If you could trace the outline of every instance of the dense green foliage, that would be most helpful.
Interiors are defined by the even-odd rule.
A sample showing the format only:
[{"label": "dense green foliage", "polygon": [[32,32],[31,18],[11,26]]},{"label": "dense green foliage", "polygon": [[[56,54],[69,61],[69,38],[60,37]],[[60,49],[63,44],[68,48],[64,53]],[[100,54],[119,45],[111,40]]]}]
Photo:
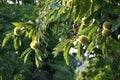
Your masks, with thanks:
[{"label": "dense green foliage", "polygon": [[[119,51],[120,43],[120,22],[119,24],[120,16],[120,0],[23,0],[21,5],[19,2],[15,3],[15,0],[12,0],[13,4],[6,3],[6,0],[1,0],[0,5],[0,17],[1,15],[0,22],[3,24],[0,24],[1,36],[3,40],[1,40],[1,45],[2,49],[0,49],[0,53],[5,53],[5,55],[0,54],[6,58],[11,55],[16,58],[9,58],[10,60],[15,59],[15,64],[21,68],[16,71],[18,71],[14,76],[14,71],[17,68],[9,68],[13,71],[9,71],[13,74],[7,76],[15,79],[19,77],[23,80],[25,79],[29,79],[28,76],[33,75],[35,70],[36,76],[30,77],[45,80],[74,80],[74,71],[76,67],[77,60],[84,61],[87,57],[89,63],[83,71],[80,71],[80,76],[78,75],[76,79],[81,80],[110,80],[108,79],[118,80],[120,75],[120,63],[118,60],[120,57],[120,49]],[[76,55],[69,55],[71,48],[77,49]],[[4,59],[5,58],[1,57],[2,67],[0,68],[1,72],[4,71]],[[33,67],[34,71],[30,75],[30,71],[26,75],[26,72],[32,70],[27,68]],[[22,66],[19,64],[23,64],[23,72],[20,71]],[[95,58],[90,58],[89,55],[94,55]],[[42,77],[38,76],[40,73],[43,74]],[[10,61],[5,64],[9,66]],[[11,54],[15,52],[17,54]],[[16,51],[12,50],[14,48]],[[20,61],[18,60],[20,56]],[[65,61],[66,63],[68,65],[65,65]],[[9,74],[8,72],[4,74]],[[7,79],[5,75],[4,77]],[[21,63],[24,62],[25,64]],[[87,54],[87,56],[84,55]],[[116,74],[117,75],[111,75]],[[63,54],[63,59],[62,57]]]},{"label": "dense green foliage", "polygon": [[[74,64],[73,66],[71,62],[71,66],[67,66],[62,57],[63,56],[61,56],[57,58],[52,58],[54,57],[50,54],[48,54],[46,58],[44,58],[44,62],[42,64],[39,68],[36,68],[35,61],[33,55],[34,57],[34,51],[31,51],[32,55],[29,56],[29,58],[27,58],[27,62],[25,64],[23,58],[20,58],[21,54],[26,48],[30,47],[30,44],[31,40],[29,40],[23,36],[24,32],[21,36],[18,36],[14,35],[14,25],[11,23],[16,22],[14,23],[21,22],[21,23],[24,21],[30,23],[27,21],[32,20],[34,23],[37,15],[36,14],[38,10],[37,8],[36,10],[36,5],[32,5],[24,4],[26,5],[13,4],[9,4],[3,3],[5,4],[0,5],[0,37],[1,35],[0,41],[1,45],[0,43],[0,79],[3,80],[42,80],[57,80],[55,79],[59,80],[64,79],[66,80],[66,78],[70,80],[70,79],[73,80],[74,71],[76,64],[75,65],[76,61],[71,55],[71,61],[75,63]],[[49,51],[49,53],[52,53],[52,49],[55,45],[56,42],[57,44],[57,41],[52,40],[47,42],[49,43],[47,44],[51,44],[51,46],[49,46],[47,50]],[[68,77],[62,77],[62,75],[72,75]],[[17,40],[19,40],[19,46],[17,46],[16,41]],[[1,47],[5,45],[5,44],[9,46]],[[31,29],[30,27],[29,32]],[[32,36],[32,34],[29,35]],[[21,25],[20,27],[22,27]],[[5,37],[6,36],[8,37]],[[54,46],[53,44],[54,43]],[[64,74],[61,74],[62,73]]]},{"label": "dense green foliage", "polygon": [[119,74],[120,70],[119,71],[120,66],[119,68],[120,61],[114,61],[107,57],[103,57],[105,58],[99,56],[99,57],[92,58],[90,59],[86,62],[85,61],[86,68],[81,71],[78,71],[76,76],[77,76],[76,80],[119,80],[120,78],[120,72]]}]

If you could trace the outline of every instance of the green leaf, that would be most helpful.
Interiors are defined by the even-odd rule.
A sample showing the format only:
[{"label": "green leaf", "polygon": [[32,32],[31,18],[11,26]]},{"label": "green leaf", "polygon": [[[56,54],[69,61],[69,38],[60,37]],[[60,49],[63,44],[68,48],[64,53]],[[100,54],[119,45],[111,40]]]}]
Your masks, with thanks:
[{"label": "green leaf", "polygon": [[70,42],[65,46],[63,56],[65,60],[67,65],[69,65],[69,61],[68,57],[69,51],[71,47],[71,45],[73,42],[73,40],[70,40],[72,41],[68,41]]},{"label": "green leaf", "polygon": [[90,39],[96,36],[93,35],[97,33],[94,33],[97,31],[98,27],[96,25],[94,28],[90,30],[88,34],[88,38]]},{"label": "green leaf", "polygon": [[19,40],[19,44],[21,47],[22,43],[20,36],[18,40]]},{"label": "green leaf", "polygon": [[90,0],[91,3],[93,3],[93,0]]},{"label": "green leaf", "polygon": [[94,41],[92,41],[89,45],[87,49],[88,52],[92,52],[93,49],[95,45]]},{"label": "green leaf", "polygon": [[13,22],[12,24],[17,27],[22,27],[26,24],[23,22]]},{"label": "green leaf", "polygon": [[41,54],[40,50],[38,49],[36,49],[35,52],[36,54],[35,55],[37,56],[38,60],[42,61],[42,58],[40,54]]},{"label": "green leaf", "polygon": [[75,21],[78,21],[76,19],[79,15],[80,9],[78,9],[79,7],[78,6],[74,6],[73,9],[73,14],[74,12],[73,18],[74,16]]},{"label": "green leaf", "polygon": [[12,36],[10,35],[8,36],[7,36],[3,39],[2,43],[2,47],[4,47],[8,41]]},{"label": "green leaf", "polygon": [[114,15],[118,15],[117,14],[114,10],[115,9],[109,8],[108,8],[104,10],[106,13]]},{"label": "green leaf", "polygon": [[24,58],[24,62],[25,64],[28,58],[29,53],[30,54],[32,50],[29,50],[26,54]]},{"label": "green leaf", "polygon": [[64,10],[65,12],[66,7],[65,6],[61,8],[60,8],[57,15],[57,18],[59,18],[62,13],[63,15]]},{"label": "green leaf", "polygon": [[93,0],[90,0],[91,3],[90,10],[91,15],[94,11],[94,5],[95,7],[94,2]]},{"label": "green leaf", "polygon": [[118,17],[116,21],[114,23],[112,27],[114,27],[112,28],[116,30],[120,25],[120,21],[119,23],[120,20],[120,17]]},{"label": "green leaf", "polygon": [[15,37],[13,43],[13,47],[14,45],[15,51],[18,47],[18,44],[17,43],[18,37]]},{"label": "green leaf", "polygon": [[59,52],[63,51],[64,47],[67,45],[70,40],[71,39],[66,39],[68,40],[65,40],[61,42],[58,44],[57,45],[54,49],[54,53],[53,51],[54,54],[54,58],[55,57],[59,54]]},{"label": "green leaf", "polygon": [[80,60],[82,51],[82,45],[79,41],[78,43],[77,54],[78,59]]},{"label": "green leaf", "polygon": [[101,9],[98,9],[98,10],[91,14],[86,20],[86,22],[88,22],[93,19],[94,19],[99,16]]},{"label": "green leaf", "polygon": [[25,33],[25,37],[29,37],[29,31],[26,30]]},{"label": "green leaf", "polygon": [[104,41],[102,44],[101,50],[102,48],[102,53],[105,54],[106,48],[106,43]]},{"label": "green leaf", "polygon": [[33,35],[35,30],[33,29],[31,29],[29,33],[29,36],[28,36],[30,39]]},{"label": "green leaf", "polygon": [[54,15],[51,15],[48,21],[49,22],[51,22],[55,20],[57,15],[57,12],[55,12]]},{"label": "green leaf", "polygon": [[48,11],[47,18],[46,22],[48,23],[54,20],[55,18],[56,20],[57,12],[56,10],[53,10],[49,12]]},{"label": "green leaf", "polygon": [[[88,32],[95,27],[93,26],[87,26],[87,28],[82,29],[84,30],[81,29],[79,30],[78,35],[87,33]],[[81,25],[81,27],[82,27],[82,26]]]},{"label": "green leaf", "polygon": [[39,65],[39,62],[36,55],[35,56],[35,63],[38,69]]},{"label": "green leaf", "polygon": [[21,58],[32,49],[30,48],[28,48],[24,51],[23,51],[20,57]]}]

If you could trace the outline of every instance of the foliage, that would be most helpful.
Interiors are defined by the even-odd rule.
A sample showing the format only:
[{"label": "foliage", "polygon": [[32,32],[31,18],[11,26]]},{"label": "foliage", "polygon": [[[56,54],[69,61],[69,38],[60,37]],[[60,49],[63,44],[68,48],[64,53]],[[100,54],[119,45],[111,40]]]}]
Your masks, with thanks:
[{"label": "foliage", "polygon": [[[60,59],[51,57],[52,50],[58,42],[59,41],[55,38],[50,40],[46,37],[47,43],[46,45],[44,39],[42,39],[43,44],[42,42],[40,46],[43,48],[40,50],[37,50],[35,51],[30,48],[30,43],[32,40],[32,36],[34,40],[34,38],[33,34],[36,35],[36,28],[34,28],[35,24],[31,22],[35,22],[36,18],[36,13],[38,12],[38,8],[34,5],[30,6],[32,5],[24,4],[25,5],[14,4],[8,4],[4,3],[4,5],[0,5],[0,17],[1,15],[0,24],[0,37],[1,35],[0,43],[3,43],[1,44],[0,45],[0,54],[0,80],[1,78],[4,80],[19,80],[17,79],[24,80],[28,80],[32,79],[37,80],[41,79],[44,80],[52,79],[54,78],[53,73],[55,76],[55,78],[56,79],[60,78],[55,75],[59,76],[60,76],[61,72],[65,74],[72,75],[74,74],[74,71],[75,67],[71,69],[71,67],[75,66],[76,65],[66,66],[66,65],[64,61],[61,57],[61,56],[59,57]],[[35,63],[35,58],[32,56],[36,56],[36,59],[40,58],[39,57],[39,52],[41,52],[41,50],[46,50],[44,51],[49,54],[45,55],[42,54],[42,56],[45,56],[44,58],[42,57],[44,64],[42,61],[42,66],[40,63],[40,66],[36,63],[39,68],[36,68]],[[18,36],[14,35],[14,25],[17,27],[23,28],[24,31],[21,32],[23,32],[21,36]],[[66,72],[60,69],[64,66],[66,70],[67,68]],[[26,55],[26,51],[28,54],[28,52],[32,54],[29,55]],[[74,58],[70,61],[74,61],[75,64],[76,62]],[[52,36],[48,36],[48,33],[46,36],[50,37],[52,37]],[[23,61],[22,57],[25,57]],[[39,60],[36,60],[36,62],[39,62]],[[69,73],[69,70],[73,71]],[[58,67],[60,68],[58,71]],[[70,79],[72,79],[71,77],[70,75]],[[63,78],[66,79],[66,77]],[[30,39],[29,41],[28,38]],[[22,63],[25,62],[27,63]],[[15,51],[14,49],[15,47]],[[23,27],[24,26],[26,27]],[[54,34],[53,36],[54,37]],[[8,46],[5,46],[6,45]],[[54,68],[55,67],[57,68]]]},{"label": "foliage", "polygon": [[103,57],[105,58],[98,56],[100,57],[95,57],[90,59],[86,62],[85,63],[86,67],[81,71],[79,71],[77,72],[77,76],[76,80],[119,80],[120,79],[120,75],[119,70],[120,72],[119,64],[120,66],[120,61],[114,61],[107,57]]},{"label": "foliage", "polygon": [[[13,0],[14,4],[8,4],[4,2],[1,0],[0,4],[2,4],[0,10],[0,15],[2,15],[1,19],[0,19],[3,23],[2,27],[6,25],[4,24],[8,24],[9,27],[4,34],[5,36],[2,42],[2,47],[3,47],[10,41],[11,41],[14,47],[14,49],[20,52],[20,57],[25,59],[24,60],[24,64],[25,62],[26,64],[27,60],[33,60],[37,68],[41,68],[47,61],[51,60],[51,55],[55,57],[59,56],[59,55],[63,54],[63,58],[68,66],[70,64],[69,59],[69,52],[71,48],[75,48],[77,49],[77,53],[76,54],[78,59],[80,60],[84,60],[85,54],[90,55],[94,55],[95,57],[100,56],[104,58],[106,56],[110,58],[110,60],[116,61],[120,56],[119,43],[120,39],[119,35],[120,35],[119,29],[120,31],[120,22],[119,24],[120,17],[120,13],[119,9],[120,7],[119,3],[120,4],[119,0],[85,0],[87,1],[81,0],[37,0],[37,2],[28,0],[23,0],[22,4],[16,4],[14,0]],[[104,22],[110,22],[111,25],[112,23],[112,27],[108,29],[107,27],[102,27],[104,26]],[[17,36],[14,32],[19,33],[19,32],[14,31],[16,27],[19,27],[21,35]],[[85,40],[82,37],[80,40],[84,40],[84,41],[80,41],[79,42],[79,38],[81,35],[86,36],[87,40]],[[38,42],[37,47],[34,45],[31,46],[31,42],[33,42],[34,40],[37,44]],[[103,78],[105,74],[100,72],[99,76],[97,77],[103,76]],[[29,56],[35,56],[31,59],[28,59],[32,57]],[[24,46],[26,46],[24,48],[20,49],[20,48]],[[119,65],[117,61],[118,67]],[[9,12],[10,15],[8,15]],[[76,44],[73,43],[76,42]],[[109,69],[108,72],[110,72]],[[20,76],[22,75],[17,75]]]},{"label": "foliage", "polygon": [[[69,50],[74,41],[78,40],[77,39],[80,35],[84,35],[88,36],[89,40],[90,40],[89,44],[85,45],[83,43],[83,46],[86,46],[85,51],[80,51],[81,53],[77,52],[79,56],[85,54],[83,53],[87,51],[90,53],[93,51],[96,46],[98,46],[98,49],[102,50],[102,54],[110,56],[107,54],[109,48],[106,46],[109,46],[109,42],[113,40],[118,40],[117,37],[119,33],[118,30],[115,29],[120,27],[118,22],[119,18],[119,13],[118,8],[119,10],[119,5],[116,4],[111,0],[110,1],[104,0],[98,3],[96,1],[92,0],[87,0],[86,2],[82,1],[76,1],[78,0],[73,1],[69,1],[71,2],[68,7],[67,2],[68,1],[56,1],[52,0],[54,1],[47,1],[45,2],[41,1],[41,5],[45,5],[43,6],[37,6],[39,7],[32,6],[35,7],[31,13],[33,14],[24,14],[23,18],[26,18],[26,16],[29,16],[28,19],[24,20],[24,19],[20,22],[12,22],[13,25],[17,27],[22,27],[23,29],[23,37],[30,38],[32,41],[35,40],[39,42],[40,42],[38,50],[35,50],[35,54],[37,55],[35,59],[37,67],[40,67],[37,65],[39,65],[41,61],[40,57],[46,57],[44,55],[47,55],[48,53],[47,49],[48,41],[50,41],[50,37],[55,39],[61,44],[54,49],[55,56],[61,51],[63,51],[64,58],[67,64],[69,64],[69,61],[67,57],[68,55]],[[13,34],[13,32],[5,34],[10,36],[6,36],[3,41],[2,46],[4,46],[9,38],[12,37],[14,40],[14,48],[17,49],[22,43],[21,39]],[[103,36],[101,32],[102,30],[102,25],[104,21],[108,21],[112,23],[113,26],[112,27],[111,31],[113,31],[110,36]],[[31,51],[31,49],[27,50],[29,51],[22,52],[25,54],[21,54],[24,56],[25,62],[26,62],[27,57]],[[78,31],[77,34],[73,35],[75,34],[72,31],[72,25],[74,30],[75,26],[78,27]],[[88,9],[87,7],[83,5],[87,5]],[[42,55],[41,52],[42,53],[45,53]],[[67,40],[66,41],[66,42],[63,41]],[[29,8],[30,9],[33,7]],[[27,8],[22,8],[25,9]],[[39,57],[38,55],[39,52]]]}]

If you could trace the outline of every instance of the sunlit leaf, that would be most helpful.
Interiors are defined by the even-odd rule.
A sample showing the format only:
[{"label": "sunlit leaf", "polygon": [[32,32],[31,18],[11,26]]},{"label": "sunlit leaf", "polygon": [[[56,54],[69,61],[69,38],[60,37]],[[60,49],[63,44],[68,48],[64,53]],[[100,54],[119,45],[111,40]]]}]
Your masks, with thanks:
[{"label": "sunlit leaf", "polygon": [[13,47],[14,45],[15,51],[18,47],[18,44],[17,43],[18,37],[15,37],[13,43]]},{"label": "sunlit leaf", "polygon": [[71,47],[71,44],[74,42],[72,40],[65,46],[63,56],[65,60],[67,65],[69,65],[69,61],[68,57],[69,51]]},{"label": "sunlit leaf", "polygon": [[38,60],[42,61],[41,53],[39,49],[36,49],[35,52],[36,54],[35,55],[37,56]]},{"label": "sunlit leaf", "polygon": [[10,36],[6,36],[3,40],[2,42],[2,46],[3,48],[11,37],[11,35],[8,35]]},{"label": "sunlit leaf", "polygon": [[64,10],[65,12],[66,7],[63,7],[59,9],[57,16],[58,19],[62,13],[63,15]]},{"label": "sunlit leaf", "polygon": [[93,40],[89,45],[87,49],[87,51],[91,52],[93,49],[95,45],[95,42]]},{"label": "sunlit leaf", "polygon": [[21,47],[22,43],[21,38],[19,36],[19,44]]},{"label": "sunlit leaf", "polygon": [[97,16],[98,18],[98,14],[99,15],[101,10],[99,9],[93,13],[87,18],[86,22],[90,22],[89,21],[96,18]]},{"label": "sunlit leaf", "polygon": [[53,54],[54,52],[54,57],[56,57],[59,53],[59,52],[63,51],[64,47],[67,45],[70,40],[68,39],[63,41],[62,41],[58,44],[57,45],[55,48]]},{"label": "sunlit leaf", "polygon": [[35,63],[38,69],[39,65],[39,62],[37,56],[35,54]]},{"label": "sunlit leaf", "polygon": [[102,49],[102,53],[105,54],[106,50],[106,43],[104,41],[101,46],[102,46],[101,49]]},{"label": "sunlit leaf", "polygon": [[33,29],[31,29],[29,33],[29,36],[28,36],[30,39],[33,35],[35,30]]},{"label": "sunlit leaf", "polygon": [[97,31],[98,27],[96,26],[90,30],[88,36],[89,39],[91,39],[96,36],[93,35],[97,33],[94,33]]},{"label": "sunlit leaf", "polygon": [[80,60],[82,52],[82,45],[79,41],[78,43],[77,54],[78,59]]},{"label": "sunlit leaf", "polygon": [[91,3],[93,3],[93,0],[90,0]]},{"label": "sunlit leaf", "polygon": [[79,30],[78,35],[87,33],[88,32],[95,27],[93,26],[86,26],[88,27],[82,30],[82,29]]},{"label": "sunlit leaf", "polygon": [[48,22],[51,22],[55,20],[57,15],[57,12],[55,12],[53,16],[52,14],[48,20]]},{"label": "sunlit leaf", "polygon": [[31,50],[31,48],[27,48],[26,50],[22,52],[20,58],[21,58],[27,53]]},{"label": "sunlit leaf", "polygon": [[23,22],[13,22],[12,24],[17,27],[22,27],[26,24]]},{"label": "sunlit leaf", "polygon": [[26,54],[24,58],[24,62],[25,64],[27,60],[29,55],[30,54],[32,50],[29,50]]}]

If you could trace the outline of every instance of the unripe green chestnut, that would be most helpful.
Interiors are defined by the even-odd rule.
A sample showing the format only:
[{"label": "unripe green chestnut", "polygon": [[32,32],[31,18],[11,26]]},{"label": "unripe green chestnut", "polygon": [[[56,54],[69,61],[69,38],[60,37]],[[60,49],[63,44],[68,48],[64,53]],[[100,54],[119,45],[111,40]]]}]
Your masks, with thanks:
[{"label": "unripe green chestnut", "polygon": [[19,36],[21,35],[22,31],[20,27],[15,27],[14,30],[14,35]]},{"label": "unripe green chestnut", "polygon": [[67,7],[71,7],[72,5],[72,0],[68,0],[67,3]]},{"label": "unripe green chestnut", "polygon": [[30,47],[34,50],[38,49],[39,45],[40,44],[36,41],[32,41],[30,44]]},{"label": "unripe green chestnut", "polygon": [[79,41],[83,44],[87,44],[89,41],[88,37],[84,35],[80,35],[82,36],[79,36],[78,41]]},{"label": "unripe green chestnut", "polygon": [[102,35],[107,37],[111,34],[111,30],[107,29],[103,29],[102,31]]},{"label": "unripe green chestnut", "polygon": [[106,22],[103,23],[103,29],[109,29],[110,30],[112,26],[111,22],[106,21]]}]

